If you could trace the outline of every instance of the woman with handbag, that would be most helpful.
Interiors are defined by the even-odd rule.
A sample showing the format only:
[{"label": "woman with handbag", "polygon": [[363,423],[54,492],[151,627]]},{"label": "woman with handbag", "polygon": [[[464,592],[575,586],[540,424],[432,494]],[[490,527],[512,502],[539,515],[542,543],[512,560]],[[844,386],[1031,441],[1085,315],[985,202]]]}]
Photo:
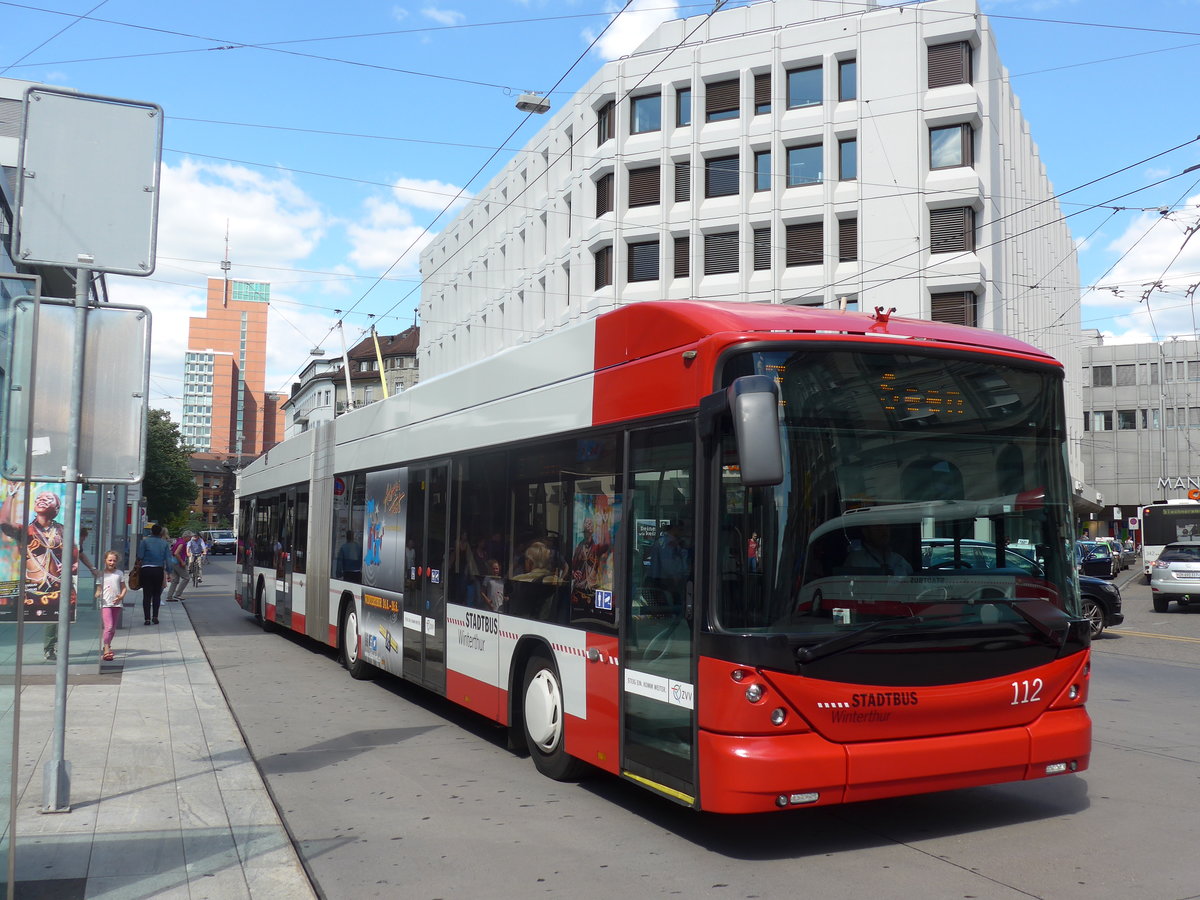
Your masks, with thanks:
[{"label": "woman with handbag", "polygon": [[164,579],[172,558],[169,533],[162,525],[156,524],[151,527],[151,536],[143,540],[138,548],[137,557],[140,564],[140,579],[143,596],[144,625],[158,624]]}]

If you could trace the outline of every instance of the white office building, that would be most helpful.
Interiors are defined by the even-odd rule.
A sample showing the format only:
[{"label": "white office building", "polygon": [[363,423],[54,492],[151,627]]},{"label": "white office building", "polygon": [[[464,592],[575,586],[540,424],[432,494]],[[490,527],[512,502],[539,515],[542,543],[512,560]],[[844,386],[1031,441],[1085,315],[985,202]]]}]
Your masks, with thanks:
[{"label": "white office building", "polygon": [[1073,243],[998,55],[987,20],[972,0],[939,0],[908,6],[778,0],[664,23],[631,55],[606,64],[574,97],[558,106],[545,126],[422,253],[420,369],[426,379],[619,304],[651,299],[694,298],[874,309],[992,329],[1029,341],[1063,360],[1071,380],[1067,403],[1076,473],[1081,403],[1077,263]]}]

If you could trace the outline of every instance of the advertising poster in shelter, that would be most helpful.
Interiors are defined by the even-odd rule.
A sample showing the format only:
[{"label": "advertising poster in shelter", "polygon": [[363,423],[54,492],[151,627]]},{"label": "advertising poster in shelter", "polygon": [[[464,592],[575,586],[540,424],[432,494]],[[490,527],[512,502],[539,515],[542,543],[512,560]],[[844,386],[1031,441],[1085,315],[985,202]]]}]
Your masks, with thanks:
[{"label": "advertising poster in shelter", "polygon": [[[61,520],[66,485],[32,483],[30,493],[33,510],[27,515],[25,511],[23,484],[0,479],[0,575],[0,622],[16,622],[18,603],[24,603],[26,621],[30,623],[53,623],[59,621],[62,584],[62,557],[65,525]],[[71,621],[75,621],[75,596],[71,596]],[[21,549],[22,534],[26,540],[24,554]],[[75,528],[77,523],[69,523],[69,527]],[[78,545],[74,557],[78,561]]]},{"label": "advertising poster in shelter", "polygon": [[366,500],[362,540],[363,553],[361,630],[363,655],[366,659],[394,672],[401,664],[402,619],[404,600],[403,586],[409,574],[406,570],[405,541],[407,506],[407,469],[402,467],[366,474]]},{"label": "advertising poster in shelter", "polygon": [[619,522],[619,498],[605,493],[589,493],[575,492],[573,508],[573,533],[575,538],[571,560],[572,595],[571,600],[571,623],[590,622],[614,625],[616,620],[613,598],[613,541]]}]

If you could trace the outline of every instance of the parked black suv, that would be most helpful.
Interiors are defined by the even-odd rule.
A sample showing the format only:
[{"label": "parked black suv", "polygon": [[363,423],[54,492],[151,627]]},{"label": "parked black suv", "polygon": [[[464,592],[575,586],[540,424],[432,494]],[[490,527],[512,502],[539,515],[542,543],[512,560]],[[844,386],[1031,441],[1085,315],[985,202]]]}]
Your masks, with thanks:
[{"label": "parked black suv", "polygon": [[1091,620],[1091,635],[1093,639],[1100,637],[1106,627],[1123,623],[1122,600],[1120,592],[1116,585],[1103,579],[1081,574],[1078,577],[1084,618]]}]

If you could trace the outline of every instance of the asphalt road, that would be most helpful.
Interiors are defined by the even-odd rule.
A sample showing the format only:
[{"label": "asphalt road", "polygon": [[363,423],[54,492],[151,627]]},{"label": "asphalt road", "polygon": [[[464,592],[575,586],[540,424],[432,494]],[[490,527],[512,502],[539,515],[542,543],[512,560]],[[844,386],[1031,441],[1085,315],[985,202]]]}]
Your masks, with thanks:
[{"label": "asphalt road", "polygon": [[329,651],[304,639],[264,634],[231,598],[231,560],[210,563],[204,588],[185,604],[242,730],[319,891],[327,898],[523,898],[542,895],[581,897],[854,898],[1163,898],[1200,898],[1200,860],[1195,848],[1200,798],[1200,611],[1153,614],[1147,589],[1122,572],[1127,622],[1096,643],[1090,710],[1095,724],[1092,766],[1087,773],[1024,783],[765,816],[725,818],[685,810],[603,774],[577,784],[557,784],[538,775],[530,761],[507,750],[503,731],[417,688],[390,678],[355,683]]}]

